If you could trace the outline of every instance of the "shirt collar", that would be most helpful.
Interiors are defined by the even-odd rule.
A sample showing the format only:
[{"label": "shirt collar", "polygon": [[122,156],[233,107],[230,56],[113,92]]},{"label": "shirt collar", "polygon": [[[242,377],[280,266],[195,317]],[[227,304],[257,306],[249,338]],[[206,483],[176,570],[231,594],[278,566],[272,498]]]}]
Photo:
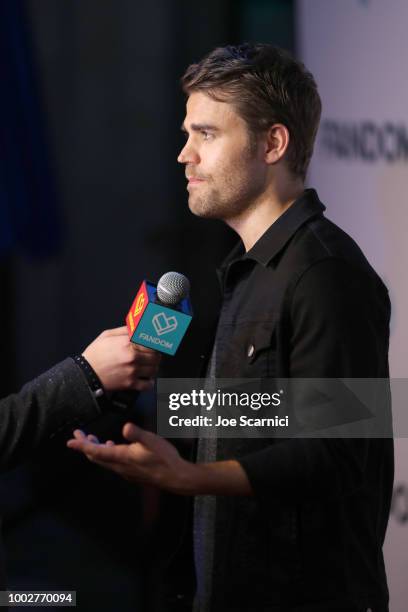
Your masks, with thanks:
[{"label": "shirt collar", "polygon": [[302,225],[313,217],[322,214],[326,208],[319,199],[317,193],[314,189],[306,189],[303,193],[265,232],[248,252],[245,252],[244,246],[241,239],[223,262],[219,270],[219,276],[224,276],[227,270],[232,263],[238,260],[254,260],[264,266],[267,266],[278,254],[289,240]]}]

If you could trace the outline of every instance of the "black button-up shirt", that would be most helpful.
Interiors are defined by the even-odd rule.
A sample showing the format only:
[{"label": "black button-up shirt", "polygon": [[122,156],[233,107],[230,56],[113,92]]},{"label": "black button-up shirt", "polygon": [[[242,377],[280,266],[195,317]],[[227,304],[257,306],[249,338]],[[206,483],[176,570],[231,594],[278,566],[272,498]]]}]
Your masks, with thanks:
[{"label": "black button-up shirt", "polygon": [[[237,459],[246,471],[254,492],[254,497],[218,497],[196,505],[196,541],[210,540],[206,547],[207,559],[199,554],[198,583],[209,585],[203,607],[197,602],[197,610],[247,612],[292,610],[309,611],[350,610],[359,605],[383,611],[387,609],[388,594],[382,554],[382,546],[389,513],[393,475],[393,448],[391,439],[294,439],[290,440],[221,439],[209,450],[204,439],[199,444],[199,460]],[[352,239],[322,214],[325,209],[314,190],[307,190],[273,224],[246,254],[241,242],[229,256],[219,272],[223,293],[212,363],[216,378],[338,378],[388,378],[388,350],[390,307],[387,289]]]}]

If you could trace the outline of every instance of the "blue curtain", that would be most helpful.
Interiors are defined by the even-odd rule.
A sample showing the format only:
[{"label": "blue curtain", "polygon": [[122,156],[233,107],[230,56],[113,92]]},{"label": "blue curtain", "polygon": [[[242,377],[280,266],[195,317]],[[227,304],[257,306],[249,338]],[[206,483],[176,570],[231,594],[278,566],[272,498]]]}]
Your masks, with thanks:
[{"label": "blue curtain", "polygon": [[44,257],[54,255],[61,247],[61,221],[58,209],[54,176],[45,136],[45,128],[36,84],[29,38],[24,0],[0,0],[0,256],[4,256],[17,248],[31,257]]}]

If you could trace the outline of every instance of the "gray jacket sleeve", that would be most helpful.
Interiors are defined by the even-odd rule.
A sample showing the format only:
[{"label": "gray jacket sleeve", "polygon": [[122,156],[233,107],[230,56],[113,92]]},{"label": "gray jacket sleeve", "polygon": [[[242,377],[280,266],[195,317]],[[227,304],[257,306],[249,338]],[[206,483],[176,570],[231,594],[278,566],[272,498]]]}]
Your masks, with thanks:
[{"label": "gray jacket sleeve", "polygon": [[9,469],[25,459],[31,452],[63,430],[69,431],[83,423],[91,420],[97,417],[101,411],[89,388],[87,381],[80,369],[71,358],[67,358],[27,384],[18,392],[0,400],[0,470]]}]

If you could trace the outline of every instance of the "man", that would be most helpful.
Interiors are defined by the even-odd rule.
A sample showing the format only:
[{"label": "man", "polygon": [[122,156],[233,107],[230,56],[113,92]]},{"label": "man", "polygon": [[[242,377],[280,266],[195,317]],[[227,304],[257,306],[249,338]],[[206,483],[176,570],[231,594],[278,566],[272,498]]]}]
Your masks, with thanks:
[{"label": "man", "polygon": [[[220,269],[224,300],[207,375],[219,378],[387,378],[390,305],[387,290],[352,239],[323,216],[324,207],[314,190],[304,190],[304,182],[320,118],[321,104],[313,76],[287,53],[265,44],[218,48],[200,62],[189,67],[181,82],[188,97],[187,112],[183,127],[188,139],[177,160],[185,165],[191,211],[198,216],[222,219],[239,234],[240,242]],[[132,481],[150,483],[179,494],[196,496],[194,532],[197,590],[196,611],[299,612],[388,611],[388,595],[382,548],[388,518],[393,476],[392,439],[233,439],[199,440],[197,464],[183,460],[168,441],[127,423],[123,431],[130,445],[103,446],[78,431],[68,445],[85,453],[92,460]]]}]

